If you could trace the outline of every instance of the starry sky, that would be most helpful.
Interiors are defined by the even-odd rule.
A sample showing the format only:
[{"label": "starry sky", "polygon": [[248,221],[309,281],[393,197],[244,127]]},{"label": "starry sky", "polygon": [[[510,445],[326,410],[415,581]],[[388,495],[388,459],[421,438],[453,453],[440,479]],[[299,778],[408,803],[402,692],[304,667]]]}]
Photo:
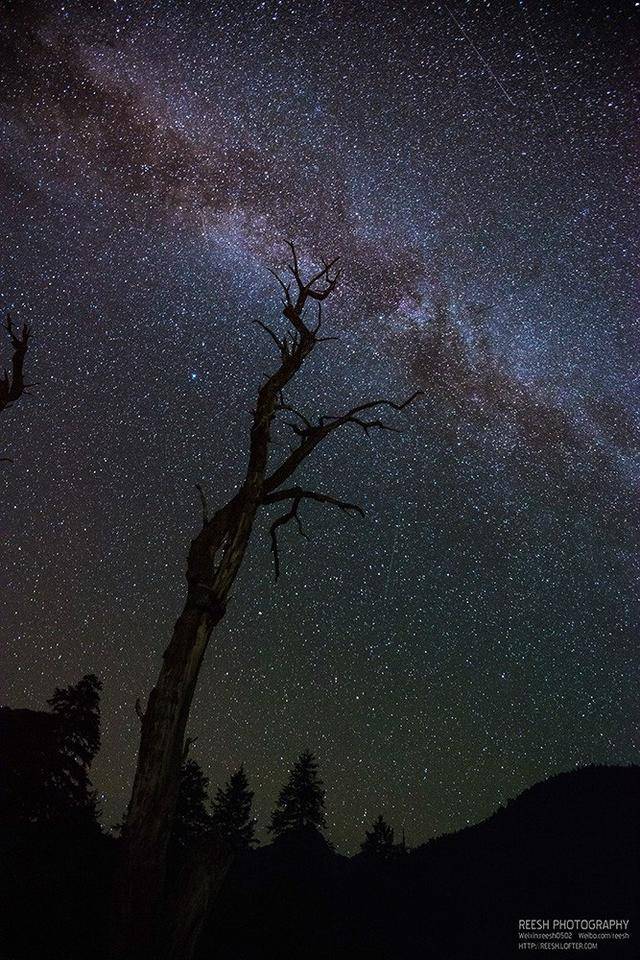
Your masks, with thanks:
[{"label": "starry sky", "polygon": [[[318,347],[289,396],[307,415],[331,414],[381,394],[399,399],[420,387],[426,396],[396,421],[404,431],[367,436],[346,430],[316,451],[299,478],[364,506],[365,519],[305,506],[306,541],[289,528],[281,540],[282,575],[274,584],[266,515],[258,524],[226,618],[211,641],[192,713],[193,754],[216,786],[244,761],[262,828],[293,758],[307,746],[317,754],[326,786],[329,835],[340,850],[353,851],[379,811],[413,844],[479,820],[528,785],[578,763],[637,761],[640,692],[637,662],[640,461],[637,277],[638,191],[637,83],[639,3],[571,0],[229,2],[75,2],[1,5],[0,308],[35,327],[27,378],[37,385],[0,423],[1,455],[14,458],[0,473],[2,702],[41,709],[54,688],[93,670],[103,681],[103,748],[93,770],[107,825],[119,821],[128,795],[139,731],[134,702],[147,697],[184,596],[185,555],[201,515],[194,484],[201,482],[212,505],[229,496],[243,472],[252,404],[260,380],[276,363],[273,346],[250,321],[279,321],[279,293],[267,268],[284,263],[287,238],[296,241],[305,258],[342,256],[343,281],[325,309],[326,331],[341,339]],[[274,458],[287,449],[287,429],[277,429]]]}]

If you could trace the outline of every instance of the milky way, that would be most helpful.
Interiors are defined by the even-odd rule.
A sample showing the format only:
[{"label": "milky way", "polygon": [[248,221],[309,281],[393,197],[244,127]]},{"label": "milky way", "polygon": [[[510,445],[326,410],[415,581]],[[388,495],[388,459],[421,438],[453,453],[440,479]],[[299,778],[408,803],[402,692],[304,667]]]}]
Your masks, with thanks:
[{"label": "milky way", "polygon": [[94,772],[107,824],[118,820],[126,803],[139,729],[133,703],[150,690],[184,593],[184,554],[200,515],[194,484],[202,483],[212,503],[227,496],[242,473],[252,398],[276,358],[251,321],[278,318],[279,295],[267,268],[282,264],[291,238],[307,258],[341,255],[344,280],[326,309],[326,329],[341,339],[320,346],[290,396],[308,414],[334,413],[376,395],[400,398],[419,386],[426,394],[399,423],[402,433],[337,436],[304,467],[304,479],[364,505],[364,521],[307,509],[304,523],[312,543],[291,535],[282,540],[282,577],[274,585],[265,520],[254,536],[247,566],[205,663],[191,722],[195,756],[216,785],[244,761],[263,824],[291,760],[306,746],[317,753],[328,791],[329,833],[340,848],[350,850],[380,811],[413,843],[477,820],[536,780],[580,763],[637,760],[638,497],[640,429],[636,287],[638,154],[634,133],[639,6],[633,2],[301,3],[282,3],[59,3],[3,5],[0,97],[3,249],[0,306],[35,328],[28,375],[37,385],[3,420],[0,453],[15,460],[2,470],[2,634],[7,655],[2,700],[16,706],[41,707],[53,688],[94,670],[103,680],[103,748]]}]

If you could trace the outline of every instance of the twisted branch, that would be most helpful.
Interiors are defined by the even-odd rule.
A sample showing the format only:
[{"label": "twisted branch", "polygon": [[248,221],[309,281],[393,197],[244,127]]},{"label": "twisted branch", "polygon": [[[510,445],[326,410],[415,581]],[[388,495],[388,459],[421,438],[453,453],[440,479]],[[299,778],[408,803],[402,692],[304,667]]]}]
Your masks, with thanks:
[{"label": "twisted branch", "polygon": [[11,315],[7,314],[4,326],[9,335],[13,349],[11,374],[5,368],[0,378],[0,413],[12,403],[18,400],[24,393],[28,393],[29,384],[24,383],[23,371],[24,363],[31,334],[30,326],[24,323],[19,334],[13,324]]},{"label": "twisted branch", "polygon": [[364,511],[359,505],[340,500],[330,495],[297,487],[291,487],[265,496],[261,502],[266,505],[287,500],[292,500],[289,510],[274,520],[270,528],[271,546],[274,562],[275,579],[279,579],[280,565],[277,529],[296,519],[299,533],[305,536],[299,515],[299,508],[302,500],[310,500],[324,504],[332,505],[347,513],[352,512],[364,517]]},{"label": "twisted branch", "polygon": [[[359,513],[359,509],[328,495],[304,491],[298,487],[279,490],[317,445],[337,429],[350,423],[368,433],[372,430],[398,430],[379,417],[367,417],[366,412],[382,407],[401,412],[421,394],[418,390],[401,403],[380,399],[361,404],[339,415],[325,415],[315,423],[283,400],[284,390],[301,369],[306,358],[318,343],[329,338],[318,336],[322,323],[322,302],[333,292],[340,277],[336,259],[322,262],[322,266],[305,281],[295,246],[290,242],[291,262],[286,266],[292,278],[286,282],[278,273],[273,273],[283,293],[283,315],[290,323],[293,329],[290,339],[277,333],[261,320],[254,321],[274,342],[280,354],[280,365],[264,381],[258,393],[250,435],[249,456],[244,480],[234,497],[211,517],[201,490],[203,528],[190,547],[189,582],[198,603],[216,610],[225,608],[227,593],[241,565],[256,513],[260,506],[278,501],[291,500],[290,510],[272,523],[271,531],[272,549],[277,575],[279,571],[277,535],[278,528],[294,519],[300,525],[298,509],[302,500],[309,499]],[[280,412],[293,415],[286,423],[299,439],[297,445],[270,474],[269,455],[275,445],[271,432],[272,420]],[[318,311],[314,325],[308,323],[304,314],[310,300],[317,303]]]},{"label": "twisted branch", "polygon": [[380,399],[361,404],[339,415],[322,416],[316,425],[303,429],[296,426],[294,431],[300,436],[300,443],[291,453],[265,480],[264,487],[267,492],[275,490],[292,475],[297,468],[310,454],[317,445],[334,431],[350,423],[361,428],[367,435],[372,428],[398,432],[398,428],[392,426],[379,419],[365,420],[359,415],[367,411],[382,407],[386,407],[395,411],[402,411],[424,393],[418,389],[402,402],[398,403],[388,399]]}]

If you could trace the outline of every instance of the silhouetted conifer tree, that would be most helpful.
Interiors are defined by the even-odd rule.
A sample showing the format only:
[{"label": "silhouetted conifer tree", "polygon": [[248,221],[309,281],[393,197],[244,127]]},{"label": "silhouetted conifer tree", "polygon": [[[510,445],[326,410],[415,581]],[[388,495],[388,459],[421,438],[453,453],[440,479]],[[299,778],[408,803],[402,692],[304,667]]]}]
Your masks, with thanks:
[{"label": "silhouetted conifer tree", "polygon": [[212,822],[229,846],[236,850],[245,849],[257,842],[254,836],[255,828],[255,819],[251,817],[251,806],[254,793],[248,789],[248,781],[242,764],[239,769],[232,775],[223,788],[218,789],[212,804]]},{"label": "silhouetted conifer tree", "polygon": [[182,767],[179,788],[173,827],[173,841],[181,846],[189,845],[192,841],[200,839],[210,833],[212,822],[207,810],[209,799],[208,791],[209,781],[196,761],[188,758]]},{"label": "silhouetted conifer tree", "polygon": [[318,765],[312,753],[306,749],[299,757],[291,771],[289,779],[280,792],[276,807],[272,814],[271,823],[268,829],[277,836],[292,830],[308,827],[322,828],[326,825],[323,812],[325,793],[323,784],[318,775]]},{"label": "silhouetted conifer tree", "polygon": [[64,817],[71,813],[83,816],[93,822],[97,822],[96,795],[91,786],[89,770],[100,746],[100,692],[103,686],[95,675],[87,674],[78,683],[62,689],[57,688],[48,702],[56,719],[56,748],[57,758],[52,770],[51,794],[54,807],[51,818]]},{"label": "silhouetted conifer tree", "polygon": [[387,860],[391,859],[395,856],[396,850],[396,846],[394,843],[394,830],[384,819],[380,814],[374,823],[371,830],[365,832],[365,839],[361,846],[362,853],[370,857],[374,857],[378,859]]},{"label": "silhouetted conifer tree", "polygon": [[89,770],[100,744],[100,683],[94,675],[86,675],[78,684],[56,690],[48,703],[53,707],[51,712],[0,707],[0,722],[1,750],[5,766],[0,786],[0,822],[12,827],[45,822],[97,828],[96,795],[91,786]]}]

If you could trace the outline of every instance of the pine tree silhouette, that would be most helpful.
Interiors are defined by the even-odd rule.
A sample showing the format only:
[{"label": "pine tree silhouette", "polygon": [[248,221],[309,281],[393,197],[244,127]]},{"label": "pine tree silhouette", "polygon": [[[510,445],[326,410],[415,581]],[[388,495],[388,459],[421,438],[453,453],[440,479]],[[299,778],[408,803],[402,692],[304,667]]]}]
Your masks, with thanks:
[{"label": "pine tree silhouette", "polygon": [[188,846],[194,841],[204,837],[211,832],[212,821],[207,811],[209,800],[208,790],[209,781],[196,761],[191,758],[184,762],[182,767],[172,835],[173,842],[181,846]]},{"label": "pine tree silhouette", "polygon": [[395,855],[396,849],[394,842],[394,831],[392,827],[386,823],[382,815],[379,815],[373,825],[371,830],[365,832],[365,839],[361,845],[361,852],[367,856],[379,859],[386,860],[392,859]]},{"label": "pine tree silhouette", "polygon": [[307,827],[322,828],[326,825],[323,812],[325,793],[323,784],[318,775],[318,765],[312,753],[306,749],[294,764],[288,781],[280,792],[276,807],[272,814],[271,823],[268,829],[278,837],[287,832]]},{"label": "pine tree silhouette", "polygon": [[4,767],[0,785],[0,822],[13,828],[32,824],[53,823],[81,828],[98,829],[96,795],[91,786],[89,770],[100,745],[100,683],[94,675],[86,675],[75,685],[56,690],[48,702],[53,708],[51,712],[0,707],[0,736]]},{"label": "pine tree silhouette", "polygon": [[71,813],[92,822],[97,822],[97,806],[96,793],[92,789],[88,771],[100,746],[100,692],[103,686],[95,675],[87,674],[78,683],[62,689],[56,688],[52,697],[47,701],[55,718],[55,747],[56,755],[45,790],[50,807],[49,819],[67,818]]},{"label": "pine tree silhouette", "polygon": [[242,764],[239,769],[232,775],[223,788],[218,789],[212,804],[212,823],[230,847],[237,850],[246,848],[258,842],[254,837],[255,827],[255,819],[251,817],[251,807],[254,794],[248,787],[248,781]]}]

